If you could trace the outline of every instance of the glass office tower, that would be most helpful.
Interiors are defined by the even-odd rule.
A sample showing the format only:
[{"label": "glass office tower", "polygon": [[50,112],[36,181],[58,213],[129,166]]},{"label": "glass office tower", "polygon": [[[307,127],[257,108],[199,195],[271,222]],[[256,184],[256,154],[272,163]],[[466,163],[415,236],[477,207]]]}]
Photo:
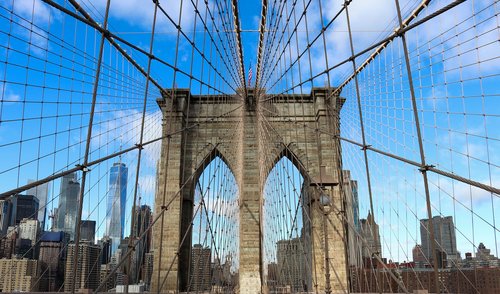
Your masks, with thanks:
[{"label": "glass office tower", "polygon": [[106,234],[111,240],[111,254],[115,253],[124,234],[124,230],[125,210],[127,190],[127,183],[128,169],[124,163],[114,163],[110,170],[109,191],[107,200],[106,223]]}]

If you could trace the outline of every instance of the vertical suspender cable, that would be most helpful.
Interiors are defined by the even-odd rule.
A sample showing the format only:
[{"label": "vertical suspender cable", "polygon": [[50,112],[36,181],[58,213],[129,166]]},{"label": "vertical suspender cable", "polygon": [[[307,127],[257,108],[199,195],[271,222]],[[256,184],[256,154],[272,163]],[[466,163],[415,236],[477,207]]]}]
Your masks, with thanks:
[{"label": "vertical suspender cable", "polygon": [[[84,156],[80,191],[79,196],[78,208],[75,232],[73,266],[77,267],[79,255],[79,248],[81,221],[86,180],[86,175],[89,170],[87,167],[90,150],[90,144],[92,136],[92,131],[96,101],[101,69],[104,45],[104,42],[106,37],[104,31],[101,34],[100,45],[92,95],[92,101],[88,126],[85,152]],[[110,0],[107,0],[103,26],[105,31],[107,28],[109,14]],[[71,293],[75,293],[76,279],[77,270],[75,269],[72,273]],[[74,0],[69,0],[72,5],[74,6],[77,11],[82,12],[78,3]]]},{"label": "vertical suspender cable", "polygon": [[[143,147],[144,129],[145,120],[147,104],[147,99],[149,92],[149,78],[151,70],[152,57],[153,49],[157,16],[158,4],[158,0],[153,0],[154,4],[154,11],[150,44],[147,69],[146,76],[146,80],[143,104],[143,108],[141,122],[140,139],[138,145],[139,145],[137,159],[136,175],[135,179],[133,199],[132,206],[132,211],[131,228],[129,240],[128,245],[128,250],[131,250],[133,247],[133,242],[136,238],[135,233],[134,226],[136,226],[136,206],[141,160]],[[132,254],[128,256],[127,266],[128,272],[126,273],[127,277],[125,280],[125,293],[128,293],[130,280]]]},{"label": "vertical suspender cable", "polygon": [[[361,104],[361,100],[357,75],[355,75],[354,78],[355,82],[357,103],[360,122],[360,126],[363,145],[362,150],[363,150],[368,189],[370,205],[370,209],[374,220],[375,220],[375,212],[373,206],[373,200],[371,184],[369,165],[368,161],[366,140],[364,126],[363,116]],[[353,58],[352,59],[353,71],[356,72],[356,65],[354,55],[354,49],[349,15],[348,8],[350,1],[345,1],[344,3],[347,21],[351,53]],[[370,226],[371,231],[372,230],[371,234],[373,235],[375,244],[378,244],[379,240],[377,239],[379,238],[378,234],[374,234],[373,230]],[[381,252],[374,252],[373,254],[379,255]],[[379,292],[381,291],[379,287]]]},{"label": "vertical suspender cable", "polygon": [[[432,215],[430,195],[427,174],[427,167],[426,163],[422,137],[421,133],[417,107],[415,94],[412,76],[408,50],[404,31],[399,37],[401,37],[404,53],[406,67],[413,111],[414,120],[416,129],[420,155],[421,159],[421,168],[419,169],[422,174],[425,192],[427,213],[429,221],[429,228],[431,240],[431,248],[432,252],[435,284],[435,293],[440,293],[438,265],[434,227],[432,219]],[[403,29],[403,24],[399,0],[395,0],[395,2],[398,18],[400,29]]]}]

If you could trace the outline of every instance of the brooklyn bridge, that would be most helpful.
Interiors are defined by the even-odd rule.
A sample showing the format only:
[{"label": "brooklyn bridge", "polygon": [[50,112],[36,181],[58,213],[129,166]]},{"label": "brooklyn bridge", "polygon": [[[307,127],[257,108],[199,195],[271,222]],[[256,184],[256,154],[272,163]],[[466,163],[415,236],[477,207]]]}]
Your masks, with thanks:
[{"label": "brooklyn bridge", "polygon": [[248,1],[226,0],[4,0],[0,4],[0,292],[141,293],[500,293],[499,227],[500,191],[500,3],[494,0],[298,0]]}]

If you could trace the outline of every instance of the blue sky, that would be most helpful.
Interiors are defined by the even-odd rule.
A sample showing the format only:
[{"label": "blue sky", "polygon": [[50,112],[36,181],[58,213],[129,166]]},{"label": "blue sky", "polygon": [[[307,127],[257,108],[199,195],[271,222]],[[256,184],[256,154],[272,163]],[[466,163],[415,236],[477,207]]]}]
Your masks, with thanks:
[{"label": "blue sky", "polygon": [[[0,152],[5,155],[0,163],[0,191],[6,191],[26,183],[28,179],[39,179],[77,164],[83,155],[100,34],[38,0],[17,0],[1,3],[0,66],[1,91],[0,118]],[[444,15],[408,33],[407,37],[416,96],[427,161],[444,170],[496,187],[500,186],[499,55],[498,5],[487,1],[467,1]],[[359,75],[361,97],[367,143],[375,147],[416,161],[420,161],[401,42],[397,39]],[[396,260],[404,260],[419,237],[418,219],[426,218],[422,178],[416,168],[370,152],[369,158],[376,218],[381,226],[384,253]],[[95,159],[134,145],[139,139],[141,115],[146,82],[142,74],[106,42],[104,53],[104,65],[97,99],[96,118],[90,158]],[[431,197],[435,212],[455,217],[459,250],[463,253],[473,251],[480,241],[498,255],[497,218],[500,202],[498,196],[431,173],[429,177]],[[181,34],[177,55],[175,49],[177,31],[164,15],[160,15],[153,50],[155,56],[201,79],[224,93],[232,93],[237,86],[231,77],[235,68],[226,68],[204,30],[192,9],[191,1],[183,1],[182,28],[201,50],[205,39],[205,53],[213,59],[219,74],[196,53],[192,62],[192,48]],[[396,26],[394,1],[382,0],[376,6],[366,1],[353,1],[350,7],[355,52],[390,34]],[[110,30],[144,50],[149,51],[153,4],[138,5],[133,0],[111,1]],[[83,217],[104,220],[109,169],[118,158],[97,165],[91,170]],[[258,33],[261,7],[259,2],[239,1],[245,69],[252,65],[255,79]],[[308,38],[312,39],[340,8],[341,1],[322,1],[322,16],[317,1],[312,1],[307,13],[309,36],[305,33],[305,22],[299,23],[297,39],[291,42],[292,59],[306,48]],[[292,76],[296,83],[324,70],[326,66],[322,39],[311,47],[311,74],[307,53],[301,60],[301,72],[295,65],[285,79],[276,81],[276,76],[270,77],[267,86],[275,85],[269,92],[280,92],[290,88]],[[362,153],[357,146],[343,144],[343,163],[359,183],[360,217],[366,216],[369,206]],[[329,67],[350,55],[345,16],[341,15],[326,32],[325,37]],[[145,148],[139,179],[141,203],[154,204],[156,162],[160,148],[160,144],[152,144]],[[353,80],[341,91],[346,100],[341,115],[343,136],[361,143],[360,127],[355,88]],[[175,82],[172,69],[155,61],[150,75],[166,88],[191,86],[193,93],[214,93],[218,92],[177,73]],[[154,100],[161,95],[150,83],[146,108],[145,141],[157,138],[161,130],[161,115]],[[120,159],[129,166],[128,208],[132,203],[137,151],[133,151]],[[103,18],[105,1],[81,1],[82,6],[101,24]],[[353,71],[348,62],[331,73],[329,82],[335,87]],[[178,22],[180,1],[161,4],[174,21]],[[147,68],[147,57],[123,44],[122,46],[143,68]],[[310,87],[326,85],[324,75],[294,92],[309,93]],[[57,207],[59,181],[54,181],[49,195],[56,200],[48,203],[49,208]],[[433,1],[420,18],[445,5],[451,1]],[[419,2],[407,0],[401,4],[405,17]],[[230,50],[225,40],[215,42],[223,55]],[[303,9],[304,2],[298,0],[297,11]],[[366,58],[366,54],[355,60],[359,64]],[[202,16],[205,6],[199,3]],[[284,48],[273,48],[278,54]],[[226,26],[233,27],[231,18]],[[105,232],[102,224],[98,232]]]}]

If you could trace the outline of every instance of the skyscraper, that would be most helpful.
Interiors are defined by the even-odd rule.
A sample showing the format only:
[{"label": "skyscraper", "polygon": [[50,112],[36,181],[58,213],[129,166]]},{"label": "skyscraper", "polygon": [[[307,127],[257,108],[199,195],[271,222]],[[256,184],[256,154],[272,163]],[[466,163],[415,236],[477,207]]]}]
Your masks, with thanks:
[{"label": "skyscraper", "polygon": [[[50,184],[46,183],[32,188],[27,191],[28,196],[29,195],[34,195],[39,201],[38,221],[40,222],[42,230],[45,230],[46,209],[48,191],[49,189],[49,185]],[[28,184],[32,183],[35,181],[30,179],[29,181],[28,179]]]},{"label": "skyscraper", "polygon": [[[75,283],[74,289],[87,289],[96,290],[99,285],[100,279],[100,265],[99,260],[100,250],[99,246],[86,241],[81,241],[79,244],[79,255],[78,264],[74,265],[75,244],[69,244],[67,248],[67,254],[65,274],[64,289],[65,293],[70,291]],[[76,271],[76,282],[73,278],[73,271]]]},{"label": "skyscraper", "polygon": [[379,232],[379,227],[376,223],[372,214],[369,211],[367,219],[360,219],[361,227],[361,237],[367,242],[362,244],[362,256],[368,258],[372,258],[373,254],[377,254],[381,257],[381,244]]},{"label": "skyscraper", "polygon": [[[132,277],[131,275],[132,280],[131,281],[135,283],[142,279],[144,281],[144,273],[141,269],[145,261],[146,253],[150,252],[151,244],[151,230],[149,230],[139,242],[135,248],[135,253],[133,267],[131,271]],[[137,206],[135,212],[135,222],[132,226],[132,230],[131,234],[135,237],[140,237],[148,228],[152,221],[152,215],[151,208],[147,205],[143,205],[141,206]]]},{"label": "skyscraper", "polygon": [[15,225],[19,225],[20,222],[24,219],[38,219],[38,215],[39,203],[38,199],[32,195],[17,195],[17,204],[15,208]]},{"label": "skyscraper", "polygon": [[40,228],[39,221],[35,219],[27,219],[25,218],[20,222],[19,227],[19,238],[31,240],[32,245],[36,245],[38,237],[40,233]]},{"label": "skyscraper", "polygon": [[124,163],[114,163],[110,170],[109,189],[107,202],[106,221],[107,226],[106,229],[106,234],[112,241],[111,247],[112,247],[111,253],[114,254],[116,251],[124,234],[124,230],[125,210],[127,190],[127,183],[128,169]]},{"label": "skyscraper", "polygon": [[202,244],[196,244],[192,246],[191,267],[191,273],[190,282],[188,288],[191,291],[203,291],[210,290],[211,286],[211,249],[207,247],[208,248],[203,248]]},{"label": "skyscraper", "polygon": [[[460,259],[457,249],[455,229],[452,216],[440,217],[442,216],[434,216],[432,220],[434,231],[434,236],[437,242],[436,247],[436,251],[446,253],[446,260],[451,261],[456,261]],[[420,230],[422,246],[422,251],[429,261],[433,260],[432,248],[429,225],[429,219],[423,219],[419,221],[421,222]]]},{"label": "skyscraper", "polygon": [[12,196],[12,197],[2,200],[0,200],[0,232],[1,236],[6,236],[8,227],[14,225],[15,221],[15,216],[17,204],[17,200],[16,196]]},{"label": "skyscraper", "polygon": [[85,240],[90,241],[93,245],[95,242],[96,222],[97,221],[92,220],[83,220],[81,221],[80,240]]},{"label": "skyscraper", "polygon": [[105,236],[98,241],[98,245],[100,246],[101,252],[100,263],[104,265],[109,263],[111,259],[111,241],[109,237]]},{"label": "skyscraper", "polygon": [[80,184],[76,180],[76,173],[72,173],[62,177],[61,182],[60,188],[59,203],[56,216],[56,221],[55,230],[67,232],[70,236],[70,240],[74,240],[76,224],[77,213],[78,203],[78,197],[80,190]]},{"label": "skyscraper", "polygon": [[280,240],[277,243],[277,262],[278,270],[277,281],[280,286],[287,286],[291,287],[292,292],[298,292],[312,290],[312,278],[311,273],[307,265],[303,236],[297,238]]},{"label": "skyscraper", "polygon": [[349,170],[343,170],[343,181],[345,196],[345,205],[346,217],[348,222],[347,226],[348,248],[348,255],[349,265],[357,267],[361,267],[362,263],[361,250],[360,230],[359,211],[358,195],[357,186],[357,181],[351,180],[351,174]]},{"label": "skyscraper", "polygon": [[65,247],[64,238],[64,232],[44,232],[40,239],[40,249],[38,261],[40,266],[40,291],[46,291],[55,292],[59,290],[63,284],[64,278]]},{"label": "skyscraper", "polygon": [[423,268],[426,263],[425,257],[422,251],[422,246],[418,244],[416,244],[412,251],[413,262],[415,263],[415,267],[418,268]]}]

